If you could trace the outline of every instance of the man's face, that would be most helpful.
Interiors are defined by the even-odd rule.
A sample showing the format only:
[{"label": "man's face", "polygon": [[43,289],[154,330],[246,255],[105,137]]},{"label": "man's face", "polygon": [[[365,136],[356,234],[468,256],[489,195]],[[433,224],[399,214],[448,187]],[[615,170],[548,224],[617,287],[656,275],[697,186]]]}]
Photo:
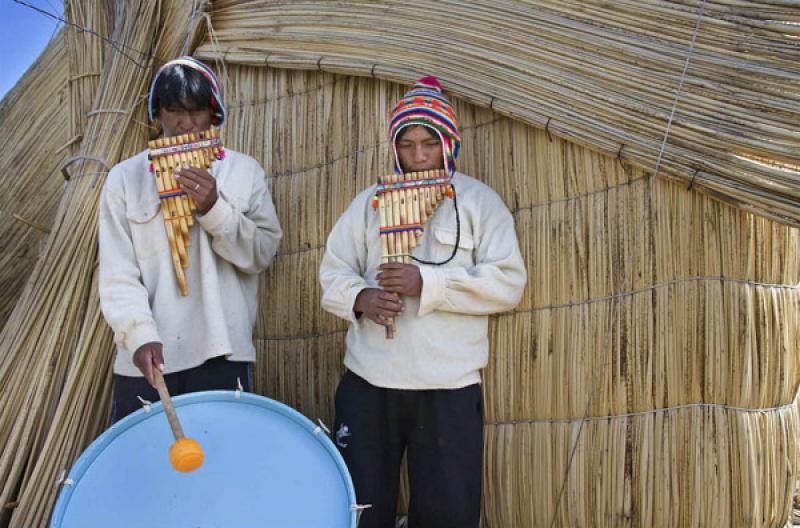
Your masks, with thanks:
[{"label": "man's face", "polygon": [[202,132],[209,129],[211,125],[213,113],[211,108],[207,108],[196,110],[190,110],[183,108],[160,108],[157,116],[160,120],[165,137],[171,137],[184,134]]},{"label": "man's face", "polygon": [[430,134],[423,125],[414,125],[406,128],[396,142],[396,148],[399,163],[404,172],[415,172],[438,169],[442,169],[444,165],[442,144],[439,138]]}]

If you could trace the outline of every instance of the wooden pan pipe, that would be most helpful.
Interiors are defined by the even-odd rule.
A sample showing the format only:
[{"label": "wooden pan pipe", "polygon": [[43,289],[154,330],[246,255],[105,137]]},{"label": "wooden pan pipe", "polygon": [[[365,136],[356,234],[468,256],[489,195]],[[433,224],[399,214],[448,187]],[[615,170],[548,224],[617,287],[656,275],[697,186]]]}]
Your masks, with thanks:
[{"label": "wooden pan pipe", "polygon": [[204,132],[180,135],[167,138],[160,138],[149,142],[150,171],[154,174],[161,205],[161,209],[170,246],[172,259],[181,295],[188,296],[188,288],[184,271],[189,266],[188,249],[191,243],[189,229],[194,223],[193,211],[197,208],[194,200],[183,191],[177,183],[175,176],[175,169],[182,166],[190,166],[209,169],[213,161],[224,157],[224,152],[221,145],[218,128],[213,127]]},{"label": "wooden pan pipe", "polygon": [[[412,263],[412,253],[417,244],[417,238],[422,236],[425,224],[445,197],[452,197],[452,180],[444,169],[401,174],[393,174],[381,177],[372,206],[379,210],[380,227],[381,263],[392,262]],[[394,324],[386,325],[386,339],[394,338]]]}]

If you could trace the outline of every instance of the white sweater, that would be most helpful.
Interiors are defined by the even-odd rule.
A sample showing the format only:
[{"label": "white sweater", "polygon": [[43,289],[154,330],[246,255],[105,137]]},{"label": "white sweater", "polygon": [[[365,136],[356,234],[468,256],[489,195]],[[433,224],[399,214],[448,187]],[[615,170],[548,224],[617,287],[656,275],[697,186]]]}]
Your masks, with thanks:
[{"label": "white sweater", "polygon": [[[487,185],[457,172],[454,179],[461,227],[460,241],[455,259],[443,266],[420,265],[423,286],[420,298],[404,298],[405,310],[395,319],[395,339],[386,340],[384,328],[365,317],[356,318],[352,308],[361,289],[377,286],[376,276],[381,257],[378,214],[371,208],[374,186],[359,194],[339,220],[330,234],[320,270],[320,280],[323,288],[322,305],[324,309],[351,322],[347,336],[346,367],[375,386],[402,389],[445,389],[460,388],[480,381],[480,369],[486,366],[488,359],[488,314],[510,310],[520,301],[526,280],[526,273],[519,249],[512,216],[498,195]],[[446,199],[426,225],[413,256],[424,260],[439,262],[448,258],[456,245],[456,218],[453,200]]]},{"label": "white sweater", "polygon": [[146,151],[118,164],[110,171],[101,196],[99,219],[99,292],[102,312],[113,330],[117,349],[114,372],[126,376],[142,376],[132,362],[133,352],[147,342],[162,342],[166,372],[182,371],[199,365],[211,358],[224,355],[234,361],[254,361],[255,353],[252,337],[257,305],[258,274],[266,268],[275,254],[282,233],[262,169],[254,158],[226,149],[226,157],[212,165],[211,173],[217,181],[219,199],[206,215],[196,215],[195,225],[190,228],[189,266],[185,271],[189,294],[183,298],[178,287],[154,178],[150,172]]}]

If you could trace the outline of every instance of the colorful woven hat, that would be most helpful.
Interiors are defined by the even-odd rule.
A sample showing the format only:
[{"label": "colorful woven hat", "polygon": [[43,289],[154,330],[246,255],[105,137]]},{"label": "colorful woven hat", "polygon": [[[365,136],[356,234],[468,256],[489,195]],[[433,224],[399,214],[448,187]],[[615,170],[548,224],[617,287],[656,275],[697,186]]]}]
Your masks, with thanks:
[{"label": "colorful woven hat", "polygon": [[224,122],[225,116],[225,109],[222,100],[222,95],[220,86],[216,75],[212,69],[202,62],[189,56],[182,56],[166,63],[160,68],[154,76],[150,86],[150,90],[148,96],[148,114],[151,121],[155,119],[158,109],[154,107],[153,93],[157,81],[159,77],[166,69],[176,65],[181,65],[199,72],[210,82],[213,98],[210,104],[216,120],[216,125],[220,125]]},{"label": "colorful woven hat", "polygon": [[435,77],[427,76],[420,79],[398,102],[389,117],[389,132],[394,153],[394,171],[398,174],[402,173],[397,154],[396,141],[399,132],[406,127],[416,125],[422,125],[434,130],[439,137],[443,147],[444,167],[451,176],[455,171],[455,161],[458,156],[461,140],[456,117],[448,99],[443,95],[441,85]]}]

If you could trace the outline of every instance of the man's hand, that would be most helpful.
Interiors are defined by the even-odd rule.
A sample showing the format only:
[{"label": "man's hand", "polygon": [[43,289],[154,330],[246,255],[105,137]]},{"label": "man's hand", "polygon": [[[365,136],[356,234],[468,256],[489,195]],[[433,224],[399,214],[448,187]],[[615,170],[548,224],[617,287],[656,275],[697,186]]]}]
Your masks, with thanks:
[{"label": "man's hand", "polygon": [[150,342],[143,345],[137,349],[133,356],[133,363],[143,374],[146,380],[151,386],[155,387],[155,379],[153,369],[157,368],[160,370],[164,363],[162,351],[162,343],[158,342]]},{"label": "man's hand", "polygon": [[218,194],[216,185],[216,181],[207,170],[201,168],[191,167],[183,167],[175,172],[177,182],[183,191],[193,198],[201,214],[205,214],[211,209],[218,199]]},{"label": "man's hand", "polygon": [[412,297],[419,297],[421,293],[423,281],[418,266],[412,264],[396,263],[383,263],[379,267],[380,272],[377,276],[378,283],[380,287],[389,292]]},{"label": "man's hand", "polygon": [[362,314],[372,321],[380,325],[387,326],[391,324],[391,320],[403,310],[403,303],[399,296],[394,293],[375,288],[366,288],[359,293],[354,304],[354,312]]}]

